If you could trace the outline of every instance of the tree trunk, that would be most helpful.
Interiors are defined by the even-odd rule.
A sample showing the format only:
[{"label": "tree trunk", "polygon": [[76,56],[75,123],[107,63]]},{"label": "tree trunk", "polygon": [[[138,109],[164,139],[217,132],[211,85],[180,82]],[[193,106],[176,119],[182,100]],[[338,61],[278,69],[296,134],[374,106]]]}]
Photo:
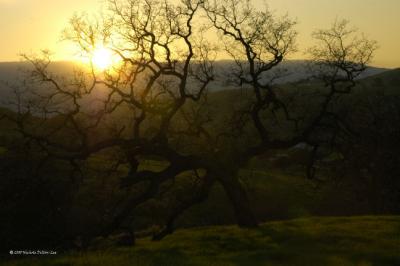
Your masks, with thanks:
[{"label": "tree trunk", "polygon": [[235,174],[231,173],[225,173],[220,175],[220,181],[230,201],[233,206],[235,216],[237,223],[240,227],[245,227],[249,228],[252,227],[256,227],[258,224],[254,214],[250,207],[250,203],[246,192],[244,188],[240,182]]}]

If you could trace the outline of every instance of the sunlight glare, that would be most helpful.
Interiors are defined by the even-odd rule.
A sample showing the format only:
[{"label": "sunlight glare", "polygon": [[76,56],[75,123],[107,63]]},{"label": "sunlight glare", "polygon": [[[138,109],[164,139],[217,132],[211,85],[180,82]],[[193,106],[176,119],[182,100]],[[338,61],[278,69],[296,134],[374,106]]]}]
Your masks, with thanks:
[{"label": "sunlight glare", "polygon": [[99,69],[100,70],[104,70],[110,68],[114,63],[115,59],[113,54],[111,50],[103,47],[96,49],[93,53],[92,57],[92,61],[95,67]]}]

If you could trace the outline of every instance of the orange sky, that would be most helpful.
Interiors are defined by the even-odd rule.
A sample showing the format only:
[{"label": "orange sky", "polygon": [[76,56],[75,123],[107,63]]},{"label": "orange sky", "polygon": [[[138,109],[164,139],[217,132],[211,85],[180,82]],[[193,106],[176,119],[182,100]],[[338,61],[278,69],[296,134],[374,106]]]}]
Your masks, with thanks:
[{"label": "orange sky", "polygon": [[[329,26],[337,18],[345,18],[370,37],[378,41],[380,48],[377,52],[373,65],[384,67],[400,67],[400,0],[266,0],[253,0],[254,4],[259,5],[266,1],[271,9],[280,14],[288,12],[292,18],[297,18],[299,24],[297,28],[300,34],[298,41],[300,49],[304,49],[311,44],[310,34],[315,29]],[[67,43],[59,41],[61,32],[74,12],[86,11],[93,12],[100,10],[103,0],[0,0],[0,34],[1,38],[0,45],[0,61],[14,61],[19,60],[18,54],[22,52],[32,52],[47,48],[55,52],[55,59],[66,60],[71,56],[71,49]]]}]

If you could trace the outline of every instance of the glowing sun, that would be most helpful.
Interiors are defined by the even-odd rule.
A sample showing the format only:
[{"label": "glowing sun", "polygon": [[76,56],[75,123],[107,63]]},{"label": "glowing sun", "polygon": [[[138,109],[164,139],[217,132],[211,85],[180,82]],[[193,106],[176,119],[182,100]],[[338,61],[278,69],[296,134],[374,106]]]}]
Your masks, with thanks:
[{"label": "glowing sun", "polygon": [[92,58],[92,62],[94,66],[100,70],[104,70],[109,68],[115,64],[117,63],[117,57],[111,50],[104,47],[100,47],[93,51]]}]

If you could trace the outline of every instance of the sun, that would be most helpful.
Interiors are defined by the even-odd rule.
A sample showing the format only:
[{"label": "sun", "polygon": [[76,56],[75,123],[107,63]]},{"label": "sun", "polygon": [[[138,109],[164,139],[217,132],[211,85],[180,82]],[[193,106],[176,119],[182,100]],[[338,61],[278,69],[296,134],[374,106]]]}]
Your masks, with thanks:
[{"label": "sun", "polygon": [[115,54],[110,49],[103,47],[99,47],[93,51],[92,58],[92,62],[95,67],[100,70],[104,70],[108,69],[114,65],[117,61],[117,58]]},{"label": "sun", "polygon": [[112,49],[108,47],[104,46],[96,46],[89,50],[86,50],[77,52],[73,59],[87,67],[92,68],[96,72],[101,72],[105,71],[111,73],[117,69],[121,64],[123,62],[123,58],[116,52]]}]

